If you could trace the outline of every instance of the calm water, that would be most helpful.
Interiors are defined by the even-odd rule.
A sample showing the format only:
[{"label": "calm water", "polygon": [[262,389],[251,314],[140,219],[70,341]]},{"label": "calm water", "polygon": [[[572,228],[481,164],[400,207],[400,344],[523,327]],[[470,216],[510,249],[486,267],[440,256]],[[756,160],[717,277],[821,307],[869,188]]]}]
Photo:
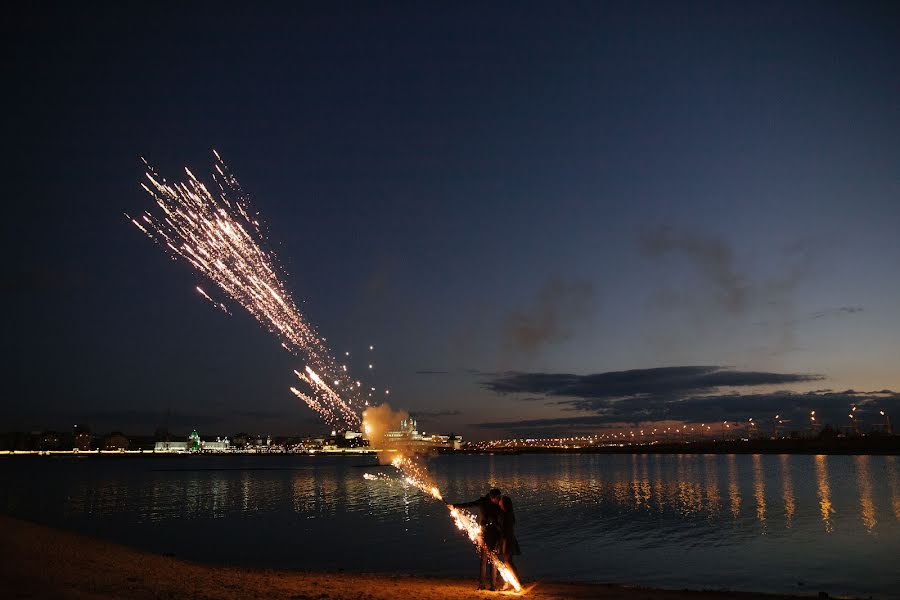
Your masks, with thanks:
[{"label": "calm water", "polygon": [[[525,455],[517,456],[442,456],[429,462],[434,479],[450,501],[472,500],[496,484],[517,502],[518,532],[523,551],[518,564],[525,578],[622,582],[654,586],[814,592],[900,598],[900,459],[893,457],[682,455]],[[453,527],[442,505],[399,482],[366,481],[362,473],[378,471],[366,457],[247,456],[157,458],[0,458],[0,510],[9,514],[203,562],[288,568],[399,572],[475,576],[478,565],[472,547]]]}]

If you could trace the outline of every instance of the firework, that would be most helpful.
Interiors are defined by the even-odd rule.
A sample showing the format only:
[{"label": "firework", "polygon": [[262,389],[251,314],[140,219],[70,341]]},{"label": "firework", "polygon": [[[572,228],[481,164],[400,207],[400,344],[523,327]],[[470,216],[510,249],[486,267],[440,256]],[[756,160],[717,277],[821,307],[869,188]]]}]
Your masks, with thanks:
[{"label": "firework", "polygon": [[[497,569],[504,581],[511,585],[516,592],[520,592],[522,588],[515,574],[505,562],[493,551],[487,548],[483,540],[482,529],[478,523],[476,517],[469,512],[448,505],[449,513],[457,528],[466,533],[472,543],[480,550],[488,552],[491,561]],[[393,459],[391,464],[403,473],[406,482],[438,500],[444,501],[438,487],[429,482],[425,468],[408,457],[399,454]]]},{"label": "firework", "polygon": [[[337,364],[321,337],[298,309],[288,290],[275,253],[270,249],[257,213],[251,209],[249,199],[216,151],[213,176],[216,188],[211,190],[187,169],[185,181],[170,183],[162,178],[147,164],[146,180],[141,186],[155,201],[156,211],[146,211],[137,218],[126,217],[173,258],[184,260],[211,282],[226,296],[249,312],[261,325],[280,339],[283,347],[306,362],[303,372],[294,372],[311,389],[308,393],[290,389],[331,425],[354,429],[360,424],[359,409],[365,405],[359,387],[347,375],[345,366]],[[215,306],[228,314],[228,308],[198,286],[197,292]]]},{"label": "firework", "polygon": [[[137,218],[125,217],[173,258],[184,260],[234,302],[242,307],[265,328],[280,339],[282,347],[306,361],[303,371],[295,370],[295,375],[310,389],[307,393],[291,386],[290,391],[331,425],[355,430],[361,423],[360,412],[369,402],[362,397],[362,382],[350,378],[345,365],[339,365],[331,355],[325,343],[299,310],[284,282],[283,272],[274,253],[269,247],[257,214],[250,207],[249,199],[216,151],[213,177],[217,190],[212,191],[186,168],[187,180],[170,184],[147,164],[146,181],[141,186],[154,200],[158,209],[156,214],[146,211]],[[393,463],[404,475],[405,481],[441,501],[440,489],[429,483],[425,469],[407,457],[398,457]],[[472,514],[448,507],[451,516],[459,529],[465,532],[473,543],[485,550],[480,527]],[[504,579],[518,592],[522,587],[509,567],[490,550],[491,559]],[[198,286],[196,290],[206,300],[230,315],[228,307]],[[365,477],[369,479],[385,479],[384,475]],[[368,363],[368,370],[374,369],[374,364]]]}]

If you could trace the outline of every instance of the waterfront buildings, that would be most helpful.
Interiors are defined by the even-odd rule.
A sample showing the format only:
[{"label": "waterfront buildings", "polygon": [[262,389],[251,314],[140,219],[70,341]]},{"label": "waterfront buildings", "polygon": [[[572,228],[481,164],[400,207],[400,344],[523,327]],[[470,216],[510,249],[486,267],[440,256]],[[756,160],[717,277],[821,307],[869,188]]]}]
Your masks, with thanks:
[{"label": "waterfront buildings", "polygon": [[154,452],[173,452],[178,453],[195,452],[228,452],[231,448],[231,444],[227,437],[223,438],[217,437],[215,441],[203,441],[198,432],[194,430],[186,441],[156,441],[154,448]]},{"label": "waterfront buildings", "polygon": [[385,432],[385,444],[392,447],[385,449],[407,449],[415,451],[428,451],[445,449],[458,450],[462,448],[462,437],[454,435],[429,434],[417,431],[417,421],[411,417],[401,421],[399,430]]}]

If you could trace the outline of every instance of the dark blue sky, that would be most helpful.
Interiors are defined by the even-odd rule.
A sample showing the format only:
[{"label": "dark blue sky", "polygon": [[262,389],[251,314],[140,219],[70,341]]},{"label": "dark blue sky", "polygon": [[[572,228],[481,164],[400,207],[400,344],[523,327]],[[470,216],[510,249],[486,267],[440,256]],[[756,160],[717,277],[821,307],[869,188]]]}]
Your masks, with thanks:
[{"label": "dark blue sky", "polygon": [[[123,219],[150,204],[139,188],[142,155],[171,178],[184,166],[207,174],[215,147],[232,167],[266,220],[296,296],[335,351],[359,353],[376,344],[374,385],[392,388],[393,404],[418,412],[427,426],[481,437],[548,426],[566,431],[644,420],[690,420],[710,413],[740,420],[782,404],[785,412],[833,402],[836,419],[849,399],[809,396],[811,390],[900,390],[900,14],[895,3],[334,3],[294,3],[255,9],[210,2],[175,8],[123,2],[100,7],[45,6],[23,9],[6,20],[4,195],[4,374],[8,384],[0,429],[66,426],[75,421],[130,431],[151,431],[169,410],[172,428],[283,433],[314,431],[319,425],[288,391],[297,363],[246,315],[214,312],[193,290],[198,281],[186,265],[171,262]],[[601,375],[623,371],[634,386],[564,395],[530,383],[542,374]],[[661,372],[646,369],[704,367],[762,376],[641,390]],[[514,393],[497,394],[509,371],[528,374]],[[900,407],[896,394],[853,400],[872,406]]]}]

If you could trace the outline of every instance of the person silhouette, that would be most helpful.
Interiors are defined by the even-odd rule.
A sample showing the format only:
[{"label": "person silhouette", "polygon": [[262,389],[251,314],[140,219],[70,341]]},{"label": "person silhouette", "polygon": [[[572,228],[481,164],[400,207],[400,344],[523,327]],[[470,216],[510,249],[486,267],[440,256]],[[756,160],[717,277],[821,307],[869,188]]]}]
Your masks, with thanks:
[{"label": "person silhouette", "polygon": [[[500,541],[498,545],[498,554],[500,558],[507,566],[518,581],[519,578],[518,571],[513,561],[513,556],[522,554],[515,532],[515,525],[516,519],[512,499],[508,496],[502,496],[499,505],[500,509],[500,528],[501,534]],[[508,582],[504,582],[502,591],[512,587]]]},{"label": "person silhouette", "polygon": [[[491,560],[491,554],[497,555],[498,548],[501,539],[500,514],[501,491],[495,488],[490,490],[488,494],[470,502],[457,504],[449,503],[448,506],[452,508],[478,508],[479,516],[479,524],[482,529],[482,543],[479,548],[480,552],[480,573],[479,590],[486,589],[489,583],[491,591],[496,590],[497,571]],[[491,571],[489,575],[488,570],[489,563]]]}]

